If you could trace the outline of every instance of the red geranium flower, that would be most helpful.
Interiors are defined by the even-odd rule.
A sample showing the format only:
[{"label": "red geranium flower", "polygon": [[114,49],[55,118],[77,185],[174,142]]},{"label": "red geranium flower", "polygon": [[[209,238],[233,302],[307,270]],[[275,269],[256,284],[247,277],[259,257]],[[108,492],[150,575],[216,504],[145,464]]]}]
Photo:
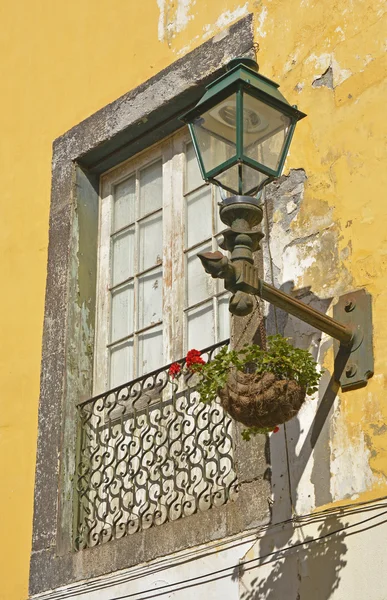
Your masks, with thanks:
[{"label": "red geranium flower", "polygon": [[201,352],[195,349],[192,349],[188,351],[186,358],[186,365],[188,369],[195,369],[195,365],[200,365],[205,364],[205,362],[201,356]]},{"label": "red geranium flower", "polygon": [[181,372],[181,366],[180,364],[175,362],[170,367],[168,372],[170,377],[173,379]]},{"label": "red geranium flower", "polygon": [[277,433],[279,430],[280,429],[279,426],[276,426],[272,431],[273,433]]}]

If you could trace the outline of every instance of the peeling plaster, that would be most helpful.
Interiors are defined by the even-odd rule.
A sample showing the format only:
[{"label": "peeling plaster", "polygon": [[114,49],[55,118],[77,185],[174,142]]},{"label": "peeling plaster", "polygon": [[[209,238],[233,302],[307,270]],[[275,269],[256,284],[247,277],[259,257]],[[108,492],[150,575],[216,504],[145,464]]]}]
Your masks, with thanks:
[{"label": "peeling plaster", "polygon": [[335,32],[340,34],[341,41],[344,41],[345,39],[345,34],[343,30],[339,25],[335,30]]},{"label": "peeling plaster", "polygon": [[193,19],[193,15],[189,15],[190,10],[191,0],[178,0],[176,15],[176,19],[175,32],[177,33],[181,31],[188,25],[189,21]]},{"label": "peeling plaster", "polygon": [[297,204],[292,200],[286,204],[286,210],[289,215],[297,209]]},{"label": "peeling plaster", "polygon": [[157,0],[157,4],[160,11],[158,23],[158,40],[163,41],[168,40],[168,43],[178,33],[184,30],[188,24],[194,17],[194,15],[190,14],[192,0],[176,0],[176,4],[170,0]]},{"label": "peeling plaster", "polygon": [[[294,238],[290,226],[297,218],[303,196],[304,186],[304,182],[306,178],[305,172],[302,170],[292,170],[288,176],[284,176],[274,183],[265,189],[265,201],[271,208],[271,214],[269,218],[269,232],[266,231],[266,236],[262,244],[264,256],[265,274],[266,280],[271,282],[270,262],[268,252],[270,243],[270,251],[273,262],[273,266],[277,273],[272,283],[278,287],[283,282],[282,273],[284,247],[290,244]],[[292,209],[289,213],[284,211],[284,206],[287,206],[291,201]]]},{"label": "peeling plaster", "polygon": [[317,399],[316,394],[306,400],[297,417],[287,424],[289,446],[292,453],[291,462],[291,472],[293,503],[298,514],[307,514],[313,511],[315,504],[315,487],[312,481],[314,462],[309,459],[305,465],[303,454],[305,451],[305,445],[316,411]]},{"label": "peeling plaster", "polygon": [[[200,39],[205,42],[212,34],[214,37],[214,42],[218,42],[228,35],[228,26],[244,16],[248,13],[248,1],[243,6],[239,6],[233,11],[227,11],[221,14],[214,23],[205,25],[202,27],[203,35],[197,35],[190,39],[190,43],[182,48],[177,52],[177,56],[183,56],[192,49],[193,43]],[[189,16],[187,23],[192,18],[194,16]],[[214,35],[214,33],[218,30],[220,30],[218,34]],[[188,4],[190,0],[184,0]],[[194,0],[193,4],[195,4]]]},{"label": "peeling plaster", "polygon": [[316,263],[315,253],[314,251],[313,244],[309,242],[304,246],[295,245],[289,246],[283,254],[284,265],[283,272],[283,279],[286,281],[293,281],[296,283],[303,278],[304,272],[311,266]]},{"label": "peeling plaster", "polygon": [[160,12],[159,16],[158,25],[158,40],[160,41],[164,41],[165,33],[165,8],[166,0],[157,0],[157,4]]},{"label": "peeling plaster", "polygon": [[207,34],[208,33],[213,32],[217,29],[225,28],[233,22],[247,14],[248,10],[248,1],[243,6],[239,6],[233,11],[228,10],[220,15],[213,25],[208,24],[203,27],[203,31]]},{"label": "peeling plaster", "polygon": [[282,247],[282,281],[293,281],[296,287],[314,284],[313,288],[320,298],[331,298],[340,293],[350,285],[350,275],[339,265],[337,248],[338,238],[338,231],[333,226],[323,229],[303,239],[297,238],[288,243],[286,248]]},{"label": "peeling plaster", "polygon": [[323,53],[318,56],[313,53],[305,60],[306,65],[307,64],[314,61],[314,66],[316,70],[315,74],[313,75],[314,79],[320,77],[322,72],[325,72],[331,64],[331,53]]},{"label": "peeling plaster", "polygon": [[[189,45],[185,46],[182,48],[177,52],[177,56],[183,56],[189,52],[192,48],[192,44],[198,40],[200,36],[199,37],[198,35],[191,39],[191,40]],[[207,36],[203,36],[203,40],[205,38],[207,38]],[[174,47],[173,52],[176,52],[176,50]]]},{"label": "peeling plaster", "polygon": [[372,424],[371,423],[370,427],[373,431],[374,435],[381,435],[386,433],[387,431],[387,425],[384,423],[380,425]]},{"label": "peeling plaster", "polygon": [[[363,60],[363,64],[365,68],[370,62],[374,60],[374,59],[371,54],[367,54]],[[363,72],[364,70],[365,69],[361,69],[360,72]]]},{"label": "peeling plaster", "polygon": [[351,70],[342,68],[336,59],[333,53],[332,54],[324,53],[319,56],[314,54],[310,55],[306,61],[306,63],[314,61],[315,67],[319,72],[314,74],[313,78],[312,87],[318,87],[325,86],[334,89],[354,74]]},{"label": "peeling plaster", "polygon": [[[268,209],[271,255],[273,260],[274,284],[323,312],[327,311],[333,299],[352,288],[352,275],[343,266],[338,255],[349,256],[352,250],[350,240],[344,248],[340,248],[341,231],[339,223],[334,221],[334,208],[326,202],[312,196],[308,188],[306,174],[302,169],[294,170],[266,189],[266,202]],[[328,398],[320,411],[317,397],[308,399],[297,417],[286,425],[293,505],[300,514],[311,511],[315,506],[368,490],[375,481],[369,461],[372,457],[365,434],[361,433],[361,427],[353,443],[346,429],[348,416],[340,407],[333,391],[329,391],[331,375],[325,370],[320,387],[319,398]],[[277,310],[278,331],[291,339],[297,347],[312,348],[313,355],[322,363],[325,359],[327,345],[320,347],[323,335],[301,321]],[[268,249],[264,248],[265,258],[265,277],[271,282],[270,259]],[[331,409],[337,420],[333,442],[330,434],[332,414]],[[268,311],[268,329],[273,328],[273,310]],[[315,418],[322,428],[315,439]],[[329,406],[327,412],[321,421],[325,406]],[[331,475],[338,483],[329,483]],[[333,342],[329,339],[330,349]]]},{"label": "peeling plaster", "polygon": [[291,70],[296,64],[299,57],[300,51],[299,49],[296,49],[294,53],[291,54],[289,58],[286,62],[284,66],[284,72],[287,72]]},{"label": "peeling plaster", "polygon": [[342,83],[347,79],[352,76],[352,70],[348,69],[341,68],[339,64],[336,59],[332,55],[332,62],[331,62],[333,74],[333,86],[334,88],[338,86]]},{"label": "peeling plaster", "polygon": [[374,479],[372,471],[369,464],[371,453],[367,445],[364,433],[361,429],[360,422],[358,429],[358,437],[356,441],[352,435],[350,439],[346,421],[346,416],[339,410],[335,415],[332,429],[333,433],[330,444],[331,450],[331,479],[330,484],[333,501],[349,498],[354,499],[361,493],[371,489]]},{"label": "peeling plaster", "polygon": [[258,17],[258,22],[257,33],[260,38],[266,37],[266,32],[263,28],[267,17],[268,11],[266,7],[263,7],[261,12]]},{"label": "peeling plaster", "polygon": [[315,79],[312,83],[312,87],[316,88],[319,87],[325,86],[329,88],[329,89],[333,89],[333,73],[332,68],[330,65],[327,70],[319,77]]}]

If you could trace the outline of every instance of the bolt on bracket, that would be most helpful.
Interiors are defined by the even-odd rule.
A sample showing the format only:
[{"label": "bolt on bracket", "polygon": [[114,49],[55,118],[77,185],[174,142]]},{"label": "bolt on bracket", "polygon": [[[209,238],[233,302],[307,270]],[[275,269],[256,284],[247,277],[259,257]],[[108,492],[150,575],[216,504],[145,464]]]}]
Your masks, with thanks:
[{"label": "bolt on bracket", "polygon": [[[337,303],[333,308],[333,314],[334,318],[352,329],[354,333],[354,337],[348,352],[347,360],[344,367],[341,371],[336,373],[336,377],[340,384],[343,391],[349,390],[365,386],[368,380],[374,374],[373,340],[372,317],[372,297],[366,290],[362,289],[344,295],[340,297]],[[339,344],[335,341],[335,356],[338,357],[339,351]]]}]

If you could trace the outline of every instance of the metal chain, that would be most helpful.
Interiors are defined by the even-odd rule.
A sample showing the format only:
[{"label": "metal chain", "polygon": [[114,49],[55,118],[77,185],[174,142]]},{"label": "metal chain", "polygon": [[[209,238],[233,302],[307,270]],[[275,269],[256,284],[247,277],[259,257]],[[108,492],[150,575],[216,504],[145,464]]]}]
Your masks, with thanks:
[{"label": "metal chain", "polygon": [[263,313],[261,309],[260,300],[257,296],[255,296],[258,310],[258,314],[260,318],[259,325],[262,348],[262,349],[266,351],[267,349],[267,342],[266,331],[264,323],[264,317]]},{"label": "metal chain", "polygon": [[235,345],[235,348],[238,348],[239,344],[252,320],[257,310],[257,308],[255,308],[250,315],[247,321],[246,322],[244,327],[240,335],[238,340]]},{"label": "metal chain", "polygon": [[259,298],[255,295],[256,304],[255,308],[250,315],[249,319],[247,320],[243,329],[235,345],[236,348],[238,348],[239,344],[251,322],[253,317],[257,314],[259,318],[259,328],[261,340],[262,348],[264,350],[266,350],[267,346],[266,332],[264,324],[264,317],[261,308]]}]

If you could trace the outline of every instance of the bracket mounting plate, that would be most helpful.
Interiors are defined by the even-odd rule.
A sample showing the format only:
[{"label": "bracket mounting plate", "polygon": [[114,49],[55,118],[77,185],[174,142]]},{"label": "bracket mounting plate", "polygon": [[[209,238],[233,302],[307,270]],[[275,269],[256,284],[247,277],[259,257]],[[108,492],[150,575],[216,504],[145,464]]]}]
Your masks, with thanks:
[{"label": "bracket mounting plate", "polygon": [[341,296],[333,309],[333,317],[338,321],[353,328],[355,334],[355,338],[351,348],[347,349],[335,341],[335,372],[336,380],[340,382],[341,388],[345,391],[365,386],[369,378],[373,375],[374,369],[373,344],[372,313],[372,297],[366,290],[362,289]]}]

